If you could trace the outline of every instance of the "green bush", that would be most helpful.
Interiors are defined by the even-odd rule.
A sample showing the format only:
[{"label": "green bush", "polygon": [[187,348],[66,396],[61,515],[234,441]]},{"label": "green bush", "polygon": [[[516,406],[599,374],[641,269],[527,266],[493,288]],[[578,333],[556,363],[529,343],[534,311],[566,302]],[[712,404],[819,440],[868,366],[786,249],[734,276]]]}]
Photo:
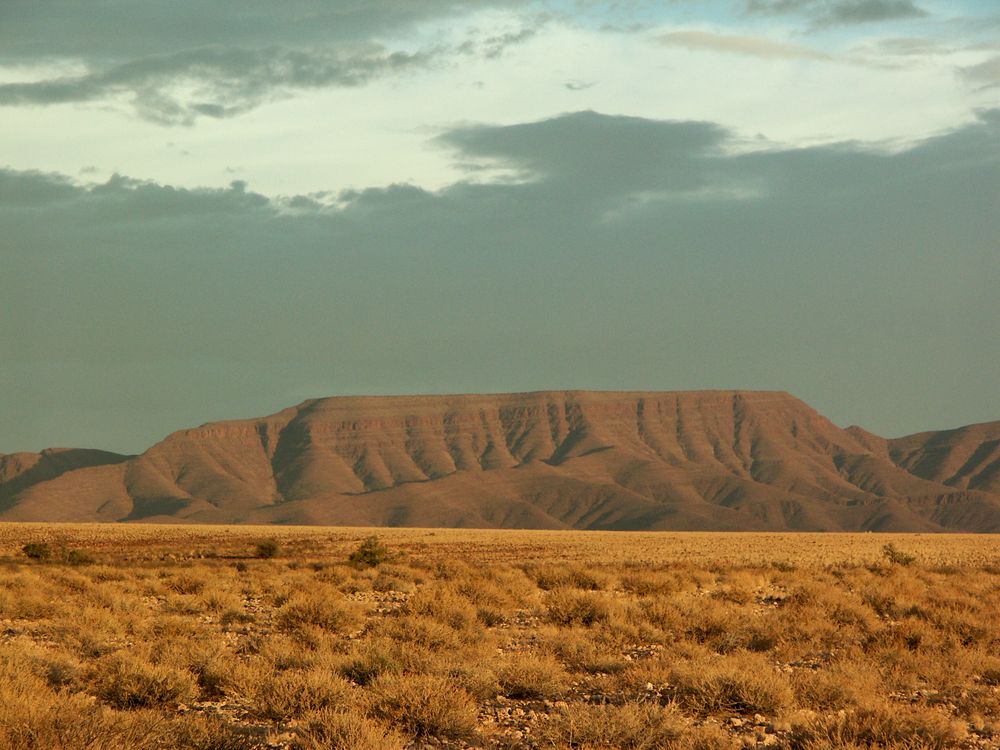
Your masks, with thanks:
[{"label": "green bush", "polygon": [[374,567],[388,560],[389,554],[388,548],[381,542],[377,536],[370,536],[363,540],[358,547],[349,557],[349,561],[356,565],[367,567]]},{"label": "green bush", "polygon": [[24,555],[31,559],[38,560],[46,560],[50,558],[52,553],[48,544],[40,542],[33,542],[25,544],[21,549]]},{"label": "green bush", "polygon": [[65,559],[67,564],[75,566],[93,564],[97,561],[92,555],[80,550],[69,550],[66,555]]},{"label": "green bush", "polygon": [[277,539],[271,538],[258,542],[255,549],[255,557],[263,559],[269,559],[274,557],[277,555],[280,548],[280,544]]},{"label": "green bush", "polygon": [[883,546],[882,550],[883,554],[889,563],[903,566],[907,566],[911,564],[916,560],[915,556],[904,552],[898,549],[892,543],[888,543]]}]

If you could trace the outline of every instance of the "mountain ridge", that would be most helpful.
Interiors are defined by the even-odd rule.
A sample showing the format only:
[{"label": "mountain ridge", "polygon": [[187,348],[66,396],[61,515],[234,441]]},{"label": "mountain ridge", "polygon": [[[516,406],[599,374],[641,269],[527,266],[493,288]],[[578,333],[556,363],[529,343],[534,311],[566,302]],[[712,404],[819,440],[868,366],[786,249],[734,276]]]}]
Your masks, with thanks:
[{"label": "mountain ridge", "polygon": [[135,457],[83,449],[0,456],[0,520],[159,521],[627,529],[1000,531],[1000,421],[886,440],[857,426],[842,429],[807,404],[783,391],[712,390],[671,392],[571,390],[516,393],[409,396],[352,396],[310,399],[262,418],[211,422],[174,432]]}]

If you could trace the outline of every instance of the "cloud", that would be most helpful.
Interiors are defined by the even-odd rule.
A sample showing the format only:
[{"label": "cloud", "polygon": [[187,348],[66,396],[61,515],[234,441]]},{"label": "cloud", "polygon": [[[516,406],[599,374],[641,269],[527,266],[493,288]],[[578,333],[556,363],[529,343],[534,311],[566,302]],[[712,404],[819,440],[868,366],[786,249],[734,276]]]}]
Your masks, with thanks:
[{"label": "cloud", "polygon": [[438,138],[438,143],[461,152],[462,164],[501,161],[539,180],[569,181],[581,186],[599,182],[605,190],[615,190],[625,181],[631,186],[694,188],[701,185],[711,172],[709,165],[727,138],[727,131],[716,124],[701,122],[665,122],[625,116],[610,117],[585,110],[538,122],[508,126],[479,125],[456,128]]},{"label": "cloud", "polygon": [[456,52],[482,57],[486,59],[495,59],[501,56],[509,47],[521,44],[533,38],[539,33],[540,27],[552,19],[547,16],[538,16],[535,20],[535,25],[497,34],[476,34],[458,46]]},{"label": "cloud", "polygon": [[920,56],[947,53],[952,51],[951,47],[940,40],[920,37],[902,37],[876,40],[866,45],[869,49],[881,54],[901,56],[909,56],[913,55]]},{"label": "cloud", "polygon": [[[732,153],[733,133],[711,122],[663,121],[579,111],[532,123],[457,126],[435,141],[461,162],[496,162],[529,176],[519,183],[460,182],[433,193],[412,184],[271,200],[241,182],[219,190],[188,190],[120,177],[91,186],[56,175],[0,170],[0,297],[4,302],[0,414],[11,449],[51,441],[85,444],[96,419],[114,447],[137,450],[174,428],[209,418],[270,412],[301,385],[329,394],[532,390],[547,387],[649,388],[752,387],[789,389],[843,421],[868,413],[873,429],[897,434],[940,423],[981,421],[999,414],[1000,351],[994,345],[1000,271],[995,238],[1000,235],[1000,112],[984,113],[975,123],[894,154],[857,144]],[[81,403],[101,405],[73,434],[42,434],[38,425],[73,424],[71,419],[40,420],[39,415],[78,413]]]},{"label": "cloud", "polygon": [[550,17],[543,14],[501,30],[468,27],[465,40],[432,39],[415,49],[395,49],[383,40],[425,22],[493,7],[519,7],[521,0],[375,0],[292,0],[277,5],[259,0],[212,2],[181,1],[166,8],[163,4],[114,0],[82,6],[65,0],[44,4],[12,0],[4,6],[0,28],[0,63],[72,61],[86,72],[26,82],[0,83],[0,106],[45,105],[73,102],[109,101],[124,95],[140,118],[166,125],[189,125],[199,117],[228,118],[241,114],[268,100],[307,88],[358,86],[376,78],[427,65],[432,61],[472,56],[488,59],[499,57],[507,48],[530,40]]},{"label": "cloud", "polygon": [[179,50],[212,47],[229,47],[255,49],[276,46],[303,48],[366,40],[398,33],[423,22],[497,6],[518,8],[526,3],[515,0],[283,0],[280,4],[264,0],[174,0],[168,4],[148,1],[120,0],[80,3],[75,0],[4,0],[0,30],[0,49],[5,59],[75,58],[98,62],[119,61],[173,53]]},{"label": "cloud", "polygon": [[0,206],[17,207],[41,205],[48,205],[63,199],[73,199],[79,197],[79,190],[69,178],[65,176],[34,171],[15,171],[0,169]]},{"label": "cloud", "polygon": [[689,49],[713,51],[744,55],[765,59],[809,59],[827,61],[834,59],[831,55],[799,45],[790,44],[757,37],[718,34],[704,31],[679,31],[660,35],[657,40],[666,46],[681,47]]},{"label": "cloud", "polygon": [[912,0],[747,0],[747,12],[770,15],[803,14],[810,18],[816,26],[827,26],[869,23],[926,16],[928,14]]},{"label": "cloud", "polygon": [[960,69],[960,73],[965,80],[981,88],[986,89],[994,88],[1000,86],[1000,56],[995,56],[983,62],[973,66],[965,67]]},{"label": "cloud", "polygon": [[373,78],[426,64],[433,53],[390,52],[381,48],[318,50],[206,48],[142,58],[83,75],[26,83],[0,84],[0,105],[43,105],[99,100],[127,94],[136,112],[146,119],[166,125],[189,124],[199,116],[226,118],[245,112],[268,98],[289,90],[330,86],[357,86]]}]

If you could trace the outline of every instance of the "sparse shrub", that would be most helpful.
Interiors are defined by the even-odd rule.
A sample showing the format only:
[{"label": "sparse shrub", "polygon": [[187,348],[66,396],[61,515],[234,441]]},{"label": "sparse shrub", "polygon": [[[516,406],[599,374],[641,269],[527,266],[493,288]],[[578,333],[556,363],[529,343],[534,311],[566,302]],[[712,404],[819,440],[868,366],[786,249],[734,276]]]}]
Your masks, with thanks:
[{"label": "sparse shrub", "polygon": [[736,738],[730,735],[717,725],[706,724],[701,726],[695,726],[687,729],[681,739],[673,743],[677,750],[736,750],[745,746]]},{"label": "sparse shrub", "polygon": [[897,548],[892,543],[888,543],[883,546],[882,551],[883,555],[889,563],[904,566],[908,566],[916,560],[915,556],[902,551]]},{"label": "sparse shrub", "polygon": [[404,750],[405,740],[400,734],[390,729],[380,722],[357,713],[329,709],[319,712],[315,712],[304,717],[296,728],[296,737],[293,742],[293,750]]},{"label": "sparse shrub", "polygon": [[258,654],[266,663],[260,666],[265,669],[270,669],[274,671],[297,670],[303,671],[311,669],[317,665],[318,654],[315,649],[303,644],[294,634],[288,636],[281,634],[274,634],[264,638]]},{"label": "sparse shrub", "polygon": [[818,711],[838,710],[857,705],[873,697],[880,686],[876,670],[849,664],[841,664],[825,669],[799,671],[793,675],[792,684],[799,704]]},{"label": "sparse shrub", "polygon": [[199,594],[205,589],[207,582],[204,577],[191,573],[182,573],[171,577],[166,580],[165,584],[168,589],[177,593],[185,595],[194,595]]},{"label": "sparse shrub", "polygon": [[367,686],[380,676],[386,673],[401,671],[401,663],[392,646],[391,642],[375,641],[366,644],[340,664],[339,671],[345,678],[358,685]]},{"label": "sparse shrub", "polygon": [[154,665],[134,657],[124,656],[112,656],[99,663],[93,676],[93,692],[107,704],[120,709],[130,709],[169,706],[194,697],[197,693],[195,679],[189,672],[164,666]]},{"label": "sparse shrub", "polygon": [[553,698],[561,694],[568,687],[568,676],[559,663],[554,658],[525,655],[509,659],[500,664],[496,671],[501,693],[508,698],[519,699],[542,699]]},{"label": "sparse shrub", "polygon": [[213,589],[204,593],[200,598],[200,603],[204,605],[209,611],[216,612],[239,611],[243,605],[243,599],[235,594],[227,591],[217,589]]},{"label": "sparse shrub", "polygon": [[446,679],[431,675],[392,675],[381,677],[371,684],[371,710],[373,714],[418,737],[432,736],[447,739],[462,739],[470,737],[474,733],[478,716],[477,706],[472,696]]},{"label": "sparse shrub", "polygon": [[725,644],[733,639],[737,627],[736,612],[732,606],[713,598],[694,599],[682,612],[681,626],[688,637],[697,642],[716,647],[722,646],[721,650],[727,650]]},{"label": "sparse shrub", "polygon": [[681,610],[678,602],[672,597],[655,597],[640,601],[639,608],[640,615],[644,621],[656,627],[666,631],[679,631],[690,627],[690,618],[687,613]]},{"label": "sparse shrub", "polygon": [[461,648],[465,642],[479,640],[480,631],[459,631],[446,624],[424,616],[402,616],[388,619],[379,625],[376,631],[379,635],[402,644],[412,644],[433,652],[446,651],[455,651]]},{"label": "sparse shrub", "polygon": [[46,653],[38,655],[34,660],[34,671],[42,677],[51,688],[57,690],[78,684],[83,676],[83,671],[79,661],[67,655],[58,653]]},{"label": "sparse shrub", "polygon": [[567,587],[593,591],[607,588],[610,582],[610,578],[607,574],[588,568],[573,566],[533,565],[525,567],[525,572],[529,578],[533,579],[539,588],[546,591]]},{"label": "sparse shrub", "polygon": [[212,699],[224,696],[229,685],[232,674],[232,666],[223,654],[208,651],[191,655],[188,660],[188,669],[194,676],[200,689],[202,698]]},{"label": "sparse shrub", "polygon": [[173,721],[168,726],[170,735],[169,740],[171,750],[259,750],[260,745],[252,735],[241,727],[229,723],[222,719],[211,716],[195,716]]},{"label": "sparse shrub", "polygon": [[449,585],[423,587],[407,601],[406,610],[410,614],[426,617],[445,624],[457,630],[469,629],[477,622],[478,612],[473,604]]},{"label": "sparse shrub", "polygon": [[1000,686],[1000,666],[991,666],[983,669],[979,680],[985,685],[993,687]]},{"label": "sparse shrub", "polygon": [[94,564],[96,562],[96,558],[90,554],[82,550],[77,549],[73,549],[68,551],[65,558],[65,562],[70,565],[77,566]]},{"label": "sparse shrub", "polygon": [[275,538],[267,538],[256,543],[255,550],[255,557],[262,559],[270,559],[276,557],[280,549],[280,542]]},{"label": "sparse shrub", "polygon": [[[204,612],[204,608],[201,603],[192,597],[181,595],[170,595],[165,601],[163,607],[164,611],[174,615],[185,616],[198,615]],[[189,622],[182,617],[182,619],[170,621],[173,628],[184,627],[179,624]],[[190,630],[190,624],[186,625]]]},{"label": "sparse shrub", "polygon": [[701,659],[678,664],[671,670],[670,681],[674,687],[676,700],[684,707],[701,714],[707,714],[715,711],[773,715],[792,704],[792,693],[785,676],[764,659],[755,654],[738,653],[729,656]]},{"label": "sparse shrub", "polygon": [[545,748],[613,748],[617,750],[658,750],[675,747],[675,743],[683,736],[685,724],[682,716],[670,707],[664,707],[654,703],[626,703],[620,706],[571,703],[548,717],[538,728],[537,737],[540,747]]},{"label": "sparse shrub", "polygon": [[623,590],[638,596],[664,596],[681,591],[684,587],[676,572],[663,570],[632,570],[620,576],[620,585]]},{"label": "sparse shrub", "polygon": [[276,721],[284,721],[301,716],[306,713],[348,704],[352,697],[350,683],[335,674],[315,672],[288,671],[277,675],[261,684],[254,697],[253,704],[255,713],[263,718]]},{"label": "sparse shrub", "polygon": [[374,535],[366,538],[361,542],[357,549],[350,554],[348,559],[351,563],[360,567],[375,567],[387,561],[389,557],[389,549],[380,541],[379,537]]},{"label": "sparse shrub", "polygon": [[482,655],[471,651],[429,659],[422,670],[445,677],[452,683],[465,690],[477,701],[493,700],[501,693],[499,681],[491,663],[482,659]]},{"label": "sparse shrub", "polygon": [[221,614],[220,621],[222,626],[227,628],[239,624],[245,625],[254,622],[256,619],[254,615],[241,609],[228,609]]},{"label": "sparse shrub", "polygon": [[477,608],[477,617],[480,622],[487,627],[494,627],[500,625],[506,621],[504,613],[498,609],[487,606],[481,606]]},{"label": "sparse shrub", "polygon": [[522,607],[534,602],[537,595],[537,588],[533,583],[521,570],[505,568],[492,567],[470,572],[467,577],[455,579],[455,587],[464,596],[480,608],[484,608],[500,612],[513,608]]},{"label": "sparse shrub", "polygon": [[372,581],[372,590],[380,592],[412,592],[415,586],[410,582],[382,573],[381,573]]},{"label": "sparse shrub", "polygon": [[358,620],[358,615],[351,603],[342,598],[337,598],[319,591],[298,594],[281,607],[278,613],[278,621],[287,630],[299,630],[306,626],[313,626],[324,630],[336,632],[346,630],[355,626]]},{"label": "sparse shrub", "polygon": [[822,716],[793,725],[790,740],[791,750],[808,750],[819,747],[857,747],[874,748],[893,747],[935,750],[959,746],[966,735],[964,727],[941,712],[933,709],[916,710],[880,701],[872,706]]},{"label": "sparse shrub", "polygon": [[555,656],[567,666],[570,671],[609,674],[623,671],[629,665],[619,655],[605,644],[597,644],[587,636],[590,631],[569,630],[550,628],[551,649]]},{"label": "sparse shrub", "polygon": [[41,542],[32,542],[25,544],[22,548],[23,554],[30,559],[42,561],[50,559],[52,555],[51,549],[47,543]]},{"label": "sparse shrub", "polygon": [[582,625],[591,626],[597,623],[606,622],[610,616],[610,608],[607,600],[599,594],[563,588],[550,591],[546,597],[546,602],[549,620],[557,625],[566,626]]},{"label": "sparse shrub", "polygon": [[124,713],[114,712],[85,695],[56,694],[40,683],[22,679],[14,679],[11,674],[0,678],[0,746],[6,750],[109,750],[113,748],[143,748],[167,745],[163,718],[145,711]]},{"label": "sparse shrub", "polygon": [[720,653],[729,653],[740,650],[744,650],[761,653],[773,650],[779,644],[779,627],[761,618],[748,619],[740,618],[732,623],[730,631],[722,633],[712,640],[711,644]]}]

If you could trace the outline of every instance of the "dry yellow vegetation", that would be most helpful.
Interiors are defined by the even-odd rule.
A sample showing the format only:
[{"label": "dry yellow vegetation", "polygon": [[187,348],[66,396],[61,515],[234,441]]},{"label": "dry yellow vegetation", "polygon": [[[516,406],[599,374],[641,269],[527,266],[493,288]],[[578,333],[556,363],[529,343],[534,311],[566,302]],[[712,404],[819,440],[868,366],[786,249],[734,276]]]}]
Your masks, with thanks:
[{"label": "dry yellow vegetation", "polygon": [[118,748],[178,750],[477,748],[512,750],[776,747],[791,748],[1000,748],[1000,546],[994,537],[952,535],[635,533],[326,528],[0,524],[0,749],[107,750]]}]

